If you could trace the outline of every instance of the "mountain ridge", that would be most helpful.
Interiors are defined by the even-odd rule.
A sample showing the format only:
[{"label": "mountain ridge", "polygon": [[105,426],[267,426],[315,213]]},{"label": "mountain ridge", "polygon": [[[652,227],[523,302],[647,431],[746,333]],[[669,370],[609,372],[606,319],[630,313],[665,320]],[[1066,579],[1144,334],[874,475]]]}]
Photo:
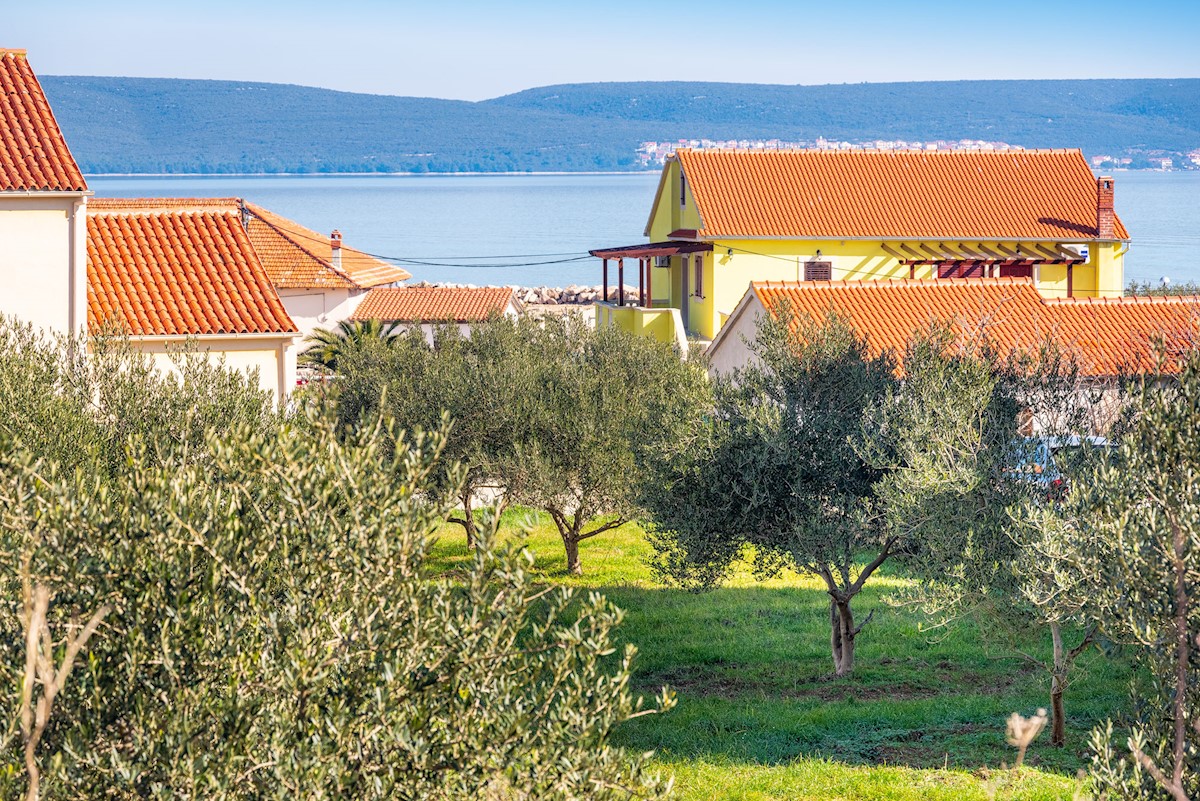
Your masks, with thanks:
[{"label": "mountain ridge", "polygon": [[549,85],[478,101],[367,94],[289,84],[213,80],[42,75],[44,89],[81,167],[87,173],[308,173],[618,171],[644,168],[635,151],[641,142],[687,139],[876,140],[988,140],[1030,147],[1079,147],[1088,155],[1181,155],[1200,147],[1200,79],[1094,79],[1023,81],[964,81],[805,85],[696,82],[616,82]]}]

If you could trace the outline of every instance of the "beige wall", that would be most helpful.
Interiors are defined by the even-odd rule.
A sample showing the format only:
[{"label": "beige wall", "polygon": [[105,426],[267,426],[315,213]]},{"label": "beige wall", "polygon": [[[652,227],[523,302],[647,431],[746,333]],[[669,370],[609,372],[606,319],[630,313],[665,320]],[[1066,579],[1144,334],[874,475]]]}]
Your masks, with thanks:
[{"label": "beige wall", "polygon": [[137,349],[152,356],[156,367],[167,373],[175,373],[175,365],[171,356],[173,352],[190,349],[195,352],[207,354],[214,363],[223,358],[225,367],[248,373],[257,372],[259,386],[265,391],[270,392],[277,402],[287,397],[295,386],[296,376],[296,355],[292,337],[254,337],[199,336],[188,339],[178,338],[133,338],[130,344]]},{"label": "beige wall", "polygon": [[319,290],[311,289],[289,289],[283,288],[276,290],[286,310],[300,332],[301,338],[309,336],[316,328],[333,329],[341,321],[349,318],[357,308],[366,294],[366,290],[352,290],[340,288]]},{"label": "beige wall", "polygon": [[710,375],[726,375],[757,359],[751,348],[756,339],[758,324],[761,315],[765,314],[766,310],[756,294],[748,293],[743,302],[739,304],[707,351]]},{"label": "beige wall", "polygon": [[29,194],[0,192],[0,311],[32,324],[36,328],[62,333],[77,333],[86,327],[86,226],[83,195],[65,193]]}]

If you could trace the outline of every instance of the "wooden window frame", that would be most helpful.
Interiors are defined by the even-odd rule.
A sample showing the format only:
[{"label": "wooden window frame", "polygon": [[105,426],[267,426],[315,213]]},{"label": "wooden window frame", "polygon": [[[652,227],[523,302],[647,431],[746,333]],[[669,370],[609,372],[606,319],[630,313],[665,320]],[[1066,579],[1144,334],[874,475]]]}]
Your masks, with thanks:
[{"label": "wooden window frame", "polygon": [[832,262],[828,260],[810,260],[805,262],[804,269],[804,281],[810,281],[825,280],[832,281]]},{"label": "wooden window frame", "polygon": [[703,259],[701,253],[693,254],[692,260],[693,278],[694,284],[692,288],[692,297],[695,299],[702,299],[706,296],[703,293]]}]

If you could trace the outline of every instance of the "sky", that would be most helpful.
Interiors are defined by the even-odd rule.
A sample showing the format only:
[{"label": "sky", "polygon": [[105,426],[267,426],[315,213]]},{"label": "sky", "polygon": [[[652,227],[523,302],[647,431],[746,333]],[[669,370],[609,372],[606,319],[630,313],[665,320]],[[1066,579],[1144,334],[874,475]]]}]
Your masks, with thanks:
[{"label": "sky", "polygon": [[325,1],[133,0],[40,2],[4,0],[0,5],[0,47],[26,48],[38,74],[198,78],[289,83],[368,93],[478,100],[545,85],[597,81],[686,80],[762,83],[809,84],[972,79],[1200,77],[1200,3],[1195,0],[1026,0],[931,2],[736,0],[653,3],[618,0],[386,2],[382,0]]}]

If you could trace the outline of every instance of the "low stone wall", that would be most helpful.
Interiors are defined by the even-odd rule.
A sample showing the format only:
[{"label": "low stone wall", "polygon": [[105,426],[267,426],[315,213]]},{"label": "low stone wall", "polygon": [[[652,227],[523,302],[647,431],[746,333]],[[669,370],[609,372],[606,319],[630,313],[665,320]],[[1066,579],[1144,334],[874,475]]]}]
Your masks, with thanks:
[{"label": "low stone wall", "polygon": [[[573,284],[565,287],[530,287],[512,286],[516,291],[516,298],[526,306],[581,305],[589,305],[601,299],[602,285],[584,286]],[[437,283],[419,281],[405,286],[421,287],[477,288],[474,284]],[[627,302],[637,298],[637,288],[626,284],[625,295]],[[610,286],[608,292],[608,300],[613,301],[617,299],[618,287]]]}]

